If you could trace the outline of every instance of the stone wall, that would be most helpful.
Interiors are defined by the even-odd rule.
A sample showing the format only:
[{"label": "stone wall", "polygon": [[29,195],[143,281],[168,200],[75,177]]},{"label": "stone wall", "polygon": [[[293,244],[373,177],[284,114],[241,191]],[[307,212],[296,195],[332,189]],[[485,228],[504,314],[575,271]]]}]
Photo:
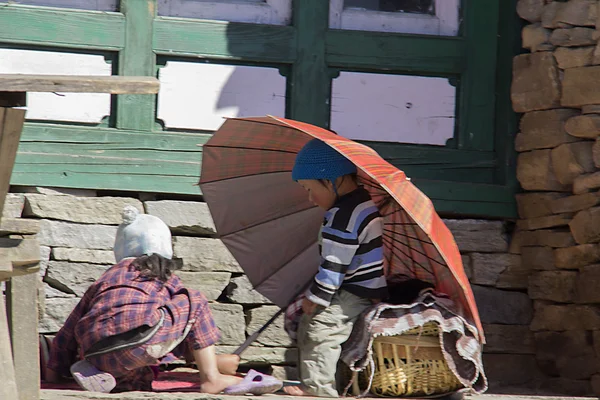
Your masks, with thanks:
[{"label": "stone wall", "polygon": [[[184,269],[177,273],[185,283],[204,292],[211,302],[212,311],[224,335],[218,351],[231,352],[277,311],[277,307],[253,290],[237,263],[219,240],[214,238],[215,231],[206,203],[191,201],[155,200],[155,196],[131,194],[132,197],[116,197],[93,191],[40,188],[12,188],[21,192],[9,194],[3,217],[35,220],[40,226],[39,240],[42,261],[40,271],[40,332],[52,333],[57,331],[88,286],[115,261],[111,250],[123,205],[132,205],[165,221],[173,232],[174,256],[182,259]],[[505,391],[516,386],[521,393],[537,378],[532,335],[529,330],[533,311],[531,302],[526,293],[529,270],[518,255],[508,253],[508,240],[510,233],[505,222],[480,220],[446,220],[462,252],[465,269],[471,279],[488,339],[484,359],[493,391]],[[280,319],[261,336],[242,356],[245,363],[266,367],[271,364],[279,376],[295,377],[296,350],[285,333]]]},{"label": "stone wall", "polygon": [[515,145],[518,152],[517,177],[525,193],[517,197],[520,218],[511,248],[512,253],[521,255],[521,262],[533,269],[528,282],[528,294],[535,304],[532,323],[536,362],[544,376],[552,378],[553,386],[545,388],[557,393],[574,394],[600,394],[600,247],[600,170],[600,47],[598,43],[600,24],[597,0],[550,1],[546,0],[519,0],[517,12],[528,22],[522,30],[523,46],[531,52],[514,58],[512,97],[514,111],[523,113]]}]

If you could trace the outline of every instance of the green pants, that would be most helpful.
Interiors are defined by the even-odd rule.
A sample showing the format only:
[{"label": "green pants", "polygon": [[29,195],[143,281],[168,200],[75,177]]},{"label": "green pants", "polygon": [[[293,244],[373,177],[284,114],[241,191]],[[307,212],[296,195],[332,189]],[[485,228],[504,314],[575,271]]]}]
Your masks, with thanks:
[{"label": "green pants", "polygon": [[318,307],[317,311],[311,316],[303,315],[298,328],[297,343],[299,354],[299,375],[304,387],[311,395],[321,397],[339,397],[336,387],[336,373],[337,363],[341,354],[341,346],[350,336],[354,323],[361,312],[373,304],[370,300],[359,297],[341,289],[335,294],[329,307]]}]

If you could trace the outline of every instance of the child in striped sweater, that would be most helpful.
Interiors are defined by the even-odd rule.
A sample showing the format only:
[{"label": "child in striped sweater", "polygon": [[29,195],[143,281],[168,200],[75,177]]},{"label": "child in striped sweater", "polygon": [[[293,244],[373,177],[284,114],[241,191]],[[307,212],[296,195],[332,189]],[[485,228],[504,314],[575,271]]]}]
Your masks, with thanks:
[{"label": "child in striped sweater", "polygon": [[321,264],[317,274],[306,292],[302,305],[303,315],[298,326],[297,341],[299,352],[299,372],[302,385],[286,387],[286,392],[291,395],[306,395],[324,397],[338,397],[335,379],[337,363],[341,353],[341,344],[347,340],[359,315],[375,301],[387,297],[387,287],[383,267],[382,221],[377,208],[367,191],[358,185],[356,166],[324,142],[313,139],[298,153],[291,177],[307,190],[310,201],[327,211],[320,234]]}]

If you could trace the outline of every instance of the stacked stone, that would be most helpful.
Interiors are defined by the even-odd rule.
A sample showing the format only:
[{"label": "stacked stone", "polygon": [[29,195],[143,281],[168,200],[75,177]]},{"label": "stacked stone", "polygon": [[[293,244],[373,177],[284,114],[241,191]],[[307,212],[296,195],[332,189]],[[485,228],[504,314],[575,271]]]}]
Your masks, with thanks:
[{"label": "stacked stone", "polygon": [[517,196],[520,219],[510,251],[522,256],[522,262],[534,270],[529,279],[528,290],[530,298],[534,300],[534,316],[530,327],[534,333],[537,363],[546,376],[555,378],[549,391],[574,395],[595,393],[600,395],[600,295],[600,206],[600,74],[600,19],[597,0],[550,1],[546,0],[519,0],[518,14],[530,23],[522,30],[523,46],[532,52],[514,58],[512,97],[514,110],[523,114],[515,145],[518,152],[517,177],[525,193]]},{"label": "stacked stone", "polygon": [[533,312],[532,303],[527,294],[527,281],[531,270],[528,264],[522,263],[519,254],[509,254],[509,239],[513,229],[507,223],[500,221],[474,220],[465,219],[463,220],[443,220],[451,231],[461,252],[465,270],[470,281],[477,303],[487,342],[484,348],[483,360],[490,387],[489,391],[495,393],[534,393],[535,383],[539,376],[534,355],[533,336],[529,328]]}]

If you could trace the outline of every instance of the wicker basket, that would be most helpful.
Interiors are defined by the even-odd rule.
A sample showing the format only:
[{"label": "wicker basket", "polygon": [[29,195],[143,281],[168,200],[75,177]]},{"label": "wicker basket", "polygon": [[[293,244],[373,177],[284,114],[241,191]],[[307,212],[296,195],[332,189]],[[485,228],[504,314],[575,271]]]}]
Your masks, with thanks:
[{"label": "wicker basket", "polygon": [[[421,328],[417,328],[398,336],[386,337],[377,337],[373,344],[373,358],[375,369],[370,393],[380,396],[427,396],[453,392],[463,387],[454,374],[449,368],[440,349],[438,327],[437,323],[428,323]],[[369,366],[359,379],[362,387],[371,374],[371,367]]]}]

